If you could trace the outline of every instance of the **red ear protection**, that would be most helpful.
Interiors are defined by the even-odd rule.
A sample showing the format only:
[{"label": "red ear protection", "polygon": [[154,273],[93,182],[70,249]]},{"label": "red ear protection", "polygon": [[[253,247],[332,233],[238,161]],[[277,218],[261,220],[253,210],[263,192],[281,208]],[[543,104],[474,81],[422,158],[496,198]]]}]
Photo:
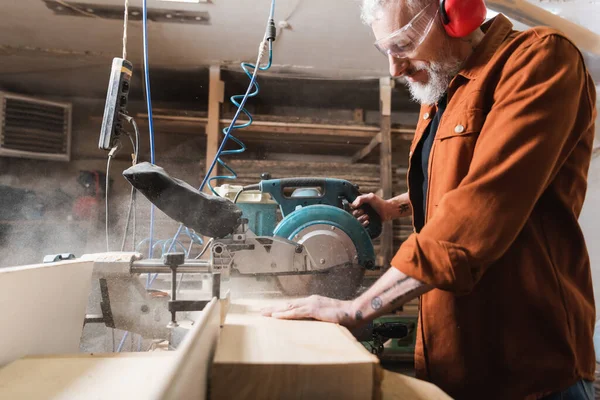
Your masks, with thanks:
[{"label": "red ear protection", "polygon": [[444,27],[449,36],[454,37],[464,37],[475,31],[485,20],[487,12],[484,0],[440,0],[440,13]]}]

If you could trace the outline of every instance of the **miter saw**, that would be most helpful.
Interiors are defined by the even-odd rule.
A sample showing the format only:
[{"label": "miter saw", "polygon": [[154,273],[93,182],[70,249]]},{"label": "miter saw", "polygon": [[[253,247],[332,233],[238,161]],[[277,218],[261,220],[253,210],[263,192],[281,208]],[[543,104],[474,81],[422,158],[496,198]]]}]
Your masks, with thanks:
[{"label": "miter saw", "polygon": [[[256,219],[276,220],[277,207],[272,208],[272,214],[263,212],[258,215],[242,211],[243,207],[226,198],[204,194],[182,181],[171,177],[160,167],[144,162],[124,171],[125,178],[155,205],[169,216],[202,235],[212,237],[208,250],[209,258],[203,266],[209,271],[219,272],[223,276],[274,276],[285,294],[290,295],[320,294],[338,298],[348,298],[355,294],[366,270],[375,268],[375,256],[372,240],[381,234],[381,221],[378,214],[368,205],[363,206],[370,219],[370,224],[365,228],[351,213],[350,205],[360,194],[358,187],[345,180],[319,178],[263,179],[260,183],[241,188],[240,192],[268,194],[279,205],[280,221],[272,232],[253,232],[252,228],[260,225]],[[197,260],[187,260],[182,266],[199,264]]]}]

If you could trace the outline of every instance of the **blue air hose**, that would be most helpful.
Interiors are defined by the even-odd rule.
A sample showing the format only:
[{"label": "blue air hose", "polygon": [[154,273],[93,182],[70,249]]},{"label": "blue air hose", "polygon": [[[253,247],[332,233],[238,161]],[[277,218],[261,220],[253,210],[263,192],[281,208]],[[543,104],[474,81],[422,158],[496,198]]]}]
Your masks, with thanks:
[{"label": "blue air hose", "polygon": [[[266,35],[262,42],[259,50],[259,54],[262,52],[265,41],[268,42],[268,55],[269,59],[267,65],[262,67],[259,64],[262,57],[259,55],[257,65],[246,63],[241,64],[242,68],[250,79],[249,85],[245,94],[232,96],[230,100],[237,108],[236,112],[229,126],[223,130],[224,138],[198,190],[202,192],[208,182],[217,179],[236,179],[237,175],[234,170],[221,160],[221,155],[236,154],[244,152],[246,148],[242,141],[231,135],[232,130],[241,129],[250,126],[253,121],[251,113],[244,108],[248,98],[258,95],[260,89],[256,81],[257,71],[267,71],[272,65],[272,55],[273,47],[272,43],[275,39],[274,12],[275,4],[275,0],[272,0],[270,10]],[[218,161],[231,175],[209,178]],[[241,147],[237,149],[224,151],[224,148],[227,142],[230,138]],[[236,126],[237,120],[242,112],[249,118],[249,122]],[[176,240],[184,227],[181,223],[178,229],[174,236],[174,240]],[[218,195],[210,184],[208,185],[214,194]],[[249,71],[251,67],[254,71],[251,75]],[[172,251],[172,245],[168,251]],[[237,101],[241,98],[241,102]]]},{"label": "blue air hose", "polygon": [[[147,0],[143,0],[142,6],[143,16],[143,45],[144,67],[144,72],[146,95],[146,101],[148,117],[149,127],[150,151],[150,162],[155,165],[155,153],[154,132],[150,84],[148,54],[148,41]],[[151,205],[150,214],[150,236],[149,257],[152,257],[154,227],[155,209],[154,205]],[[149,283],[150,275],[147,276],[147,284]]]},{"label": "blue air hose", "polygon": [[[231,134],[232,130],[242,129],[250,126],[253,122],[253,118],[250,112],[244,107],[247,99],[258,95],[260,91],[260,87],[256,81],[256,70],[265,71],[271,68],[272,62],[272,41],[268,41],[268,47],[269,58],[267,66],[254,65],[250,63],[243,63],[240,65],[250,80],[250,84],[248,90],[245,95],[235,95],[230,98],[231,103],[235,105],[237,109],[236,114],[229,127],[224,128],[222,132],[224,136],[222,143],[213,164],[205,177],[200,190],[202,190],[206,182],[210,189],[215,195],[219,195],[211,184],[212,181],[222,179],[233,180],[237,178],[237,173],[222,160],[221,156],[243,153],[247,149],[242,141]],[[223,175],[210,178],[209,177],[217,161],[223,167],[232,175]],[[240,146],[239,148],[231,150],[223,150],[228,138]],[[242,112],[248,117],[248,121],[239,125],[235,125],[237,119]],[[250,73],[250,69],[254,69],[254,73]]]}]

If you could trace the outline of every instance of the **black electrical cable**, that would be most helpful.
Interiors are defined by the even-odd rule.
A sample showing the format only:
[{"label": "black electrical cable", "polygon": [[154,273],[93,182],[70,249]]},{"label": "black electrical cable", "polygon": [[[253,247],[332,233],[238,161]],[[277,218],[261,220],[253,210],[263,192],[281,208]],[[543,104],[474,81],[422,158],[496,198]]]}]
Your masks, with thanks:
[{"label": "black electrical cable", "polygon": [[[133,234],[132,242],[135,250],[135,246],[136,222],[136,210],[135,206],[136,204],[137,190],[132,186],[129,205],[126,221],[126,224],[123,236],[121,247],[121,251],[124,251],[125,247],[127,234],[129,229],[129,224],[131,219],[131,215],[133,211],[133,229],[132,236]],[[139,130],[135,121],[132,117],[123,113],[119,113],[123,118],[134,127],[135,135],[135,144],[129,133],[128,136],[132,144],[134,153],[132,161],[133,165],[137,164],[139,155]]]},{"label": "black electrical cable", "polygon": [[110,151],[108,155],[107,162],[107,169],[105,183],[105,228],[106,240],[107,252],[110,252],[109,231],[109,196],[110,168],[110,164],[111,160],[119,149],[121,143],[117,143]]},{"label": "black electrical cable", "polygon": [[[134,207],[136,191],[134,187],[131,188],[130,200],[126,219],[126,223],[123,235],[121,246],[121,251],[123,252],[125,248],[127,235],[129,229],[129,225],[131,217],[132,211]],[[128,135],[131,141],[135,153],[136,147],[131,136],[132,135]],[[135,240],[133,240],[133,245],[135,248]],[[134,221],[135,219],[135,210],[134,213]],[[135,225],[134,227],[134,235],[135,233]]]},{"label": "black electrical cable", "polygon": [[260,190],[261,185],[259,184],[254,184],[252,185],[244,186],[240,191],[239,190],[234,198],[234,199],[233,203],[236,204],[242,192],[256,190]]},{"label": "black electrical cable", "polygon": [[200,259],[205,253],[210,246],[214,241],[214,238],[211,238],[206,244],[205,246],[200,253],[194,258],[196,259]]},{"label": "black electrical cable", "polygon": [[243,187],[241,190],[239,190],[234,198],[234,199],[233,203],[236,204],[240,196],[245,190]]}]

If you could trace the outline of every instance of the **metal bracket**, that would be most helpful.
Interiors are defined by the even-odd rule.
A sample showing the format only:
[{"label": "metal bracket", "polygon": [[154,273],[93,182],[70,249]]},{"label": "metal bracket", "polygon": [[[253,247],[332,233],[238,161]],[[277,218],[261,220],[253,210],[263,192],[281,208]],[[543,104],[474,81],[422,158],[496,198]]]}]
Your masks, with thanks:
[{"label": "metal bracket", "polygon": [[104,323],[108,327],[115,328],[114,320],[111,308],[110,300],[107,282],[105,278],[100,278],[99,282],[101,294],[101,301],[100,305],[101,307],[102,315],[86,315],[84,321],[84,325],[88,323]]},{"label": "metal bracket", "polygon": [[[168,304],[168,309],[171,314],[171,320],[168,326],[170,328],[174,328],[178,326],[176,315],[177,312],[192,311],[202,311],[209,302],[210,301],[189,301],[177,300],[177,289],[176,285],[177,279],[177,270],[185,261],[185,255],[182,253],[166,253],[163,259],[164,264],[171,269],[171,299]],[[215,297],[220,300],[221,274],[218,272],[212,272],[212,294],[211,299]]]}]

